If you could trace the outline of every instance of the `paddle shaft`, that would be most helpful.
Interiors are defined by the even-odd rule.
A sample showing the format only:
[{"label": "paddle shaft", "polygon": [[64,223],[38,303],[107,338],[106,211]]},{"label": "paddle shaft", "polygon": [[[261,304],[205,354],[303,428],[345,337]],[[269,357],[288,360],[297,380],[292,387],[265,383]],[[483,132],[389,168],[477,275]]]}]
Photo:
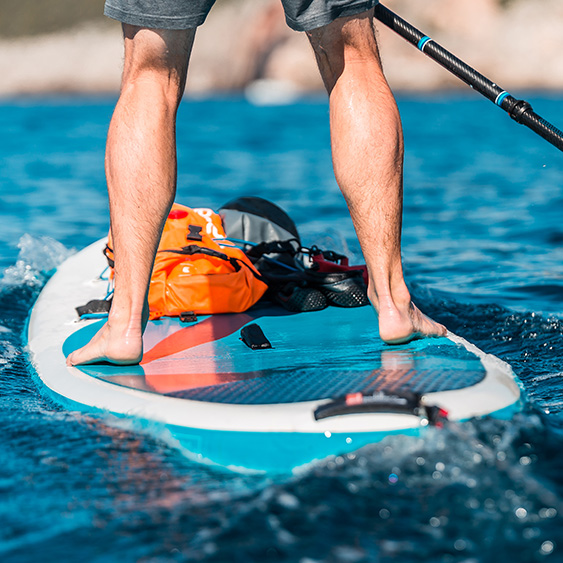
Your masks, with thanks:
[{"label": "paddle shaft", "polygon": [[487,78],[465,63],[409,23],[381,4],[375,6],[374,16],[380,21],[416,47],[425,54],[508,113],[515,121],[526,126],[563,152],[563,132],[553,125],[535,113],[529,103],[523,100],[518,100]]}]

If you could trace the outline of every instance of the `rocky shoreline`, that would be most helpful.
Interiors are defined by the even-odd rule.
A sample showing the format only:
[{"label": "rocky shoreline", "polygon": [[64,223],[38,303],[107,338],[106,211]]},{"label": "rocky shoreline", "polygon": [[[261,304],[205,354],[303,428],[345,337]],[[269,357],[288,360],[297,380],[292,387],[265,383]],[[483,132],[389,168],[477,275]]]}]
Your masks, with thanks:
[{"label": "rocky shoreline", "polygon": [[[518,90],[540,89],[563,90],[563,2],[559,0],[504,0],[501,5],[498,0],[429,0],[421,3],[409,0],[387,0],[387,5],[464,60],[507,89]],[[287,28],[278,0],[219,0],[204,26],[198,31],[188,81],[188,93],[194,95],[228,91],[268,92],[268,84],[272,92],[289,96],[322,90],[314,59],[306,37]],[[119,88],[122,59],[121,31],[118,22],[107,21],[87,24],[56,34],[0,40],[0,97],[52,93],[115,93]],[[376,25],[387,78],[395,90],[423,92],[466,87],[459,81],[381,25]]]}]

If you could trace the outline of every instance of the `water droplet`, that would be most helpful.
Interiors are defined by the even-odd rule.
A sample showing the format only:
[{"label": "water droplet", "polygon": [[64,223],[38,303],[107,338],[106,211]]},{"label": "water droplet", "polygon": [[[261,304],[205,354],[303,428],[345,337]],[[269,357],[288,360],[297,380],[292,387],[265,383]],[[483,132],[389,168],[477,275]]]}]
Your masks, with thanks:
[{"label": "water droplet", "polygon": [[416,460],[417,465],[422,466],[426,463],[425,459],[422,457],[417,457]]},{"label": "water droplet", "polygon": [[505,461],[506,459],[506,452],[502,451],[498,451],[496,456],[499,461]]},{"label": "water droplet", "polygon": [[526,509],[522,507],[520,507],[515,510],[515,516],[516,514],[517,518],[522,519],[526,517],[527,515],[528,514]]},{"label": "water droplet", "polygon": [[390,516],[390,511],[384,508],[383,508],[379,511],[379,515],[381,519],[388,519]]},{"label": "water droplet", "polygon": [[280,505],[288,509],[295,509],[300,505],[298,498],[291,494],[283,492],[278,495],[277,500]]},{"label": "water droplet", "polygon": [[466,503],[466,505],[468,508],[475,509],[479,508],[480,504],[478,500],[475,498],[470,498]]},{"label": "water droplet", "polygon": [[393,484],[397,483],[398,481],[398,477],[395,473],[391,473],[388,478],[390,483]]},{"label": "water droplet", "polygon": [[525,466],[530,465],[532,460],[531,459],[529,456],[522,456],[519,461],[521,465]]},{"label": "water droplet", "polygon": [[437,471],[444,471],[445,467],[445,464],[441,462],[437,462],[439,463],[436,463],[435,467]]},{"label": "water droplet", "polygon": [[326,438],[330,438],[331,436],[331,432],[329,431],[325,431],[324,434]]},{"label": "water droplet", "polygon": [[551,508],[543,508],[539,510],[539,514],[540,518],[553,518],[557,515],[557,511],[555,508],[549,507]]},{"label": "water droplet", "polygon": [[432,474],[432,478],[436,480],[441,478],[442,477],[442,473],[438,471],[434,471]]},{"label": "water droplet", "polygon": [[346,439],[346,443],[349,444],[353,443],[352,442],[352,438],[351,437],[347,437]]},{"label": "water droplet", "polygon": [[454,542],[454,547],[457,551],[461,551],[465,550],[467,546],[466,541],[462,539],[459,539]]},{"label": "water droplet", "polygon": [[440,522],[439,518],[435,517],[431,517],[429,521],[430,525],[435,528],[440,526]]},{"label": "water droplet", "polygon": [[554,548],[554,543],[548,540],[549,541],[544,541],[541,546],[540,551],[543,554],[550,554],[553,552]]}]

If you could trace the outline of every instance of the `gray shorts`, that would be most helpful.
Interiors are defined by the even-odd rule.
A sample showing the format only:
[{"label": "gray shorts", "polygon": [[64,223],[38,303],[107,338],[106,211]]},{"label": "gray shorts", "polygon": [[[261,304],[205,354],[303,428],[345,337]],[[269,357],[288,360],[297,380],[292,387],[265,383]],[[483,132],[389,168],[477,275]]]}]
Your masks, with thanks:
[{"label": "gray shorts", "polygon": [[[159,29],[184,29],[193,28],[202,25],[216,0],[106,0],[104,12],[106,16],[128,24]],[[306,31],[324,26],[341,17],[354,15],[371,9],[377,4],[379,0],[281,0],[284,8],[287,23],[293,29],[299,31]]]}]

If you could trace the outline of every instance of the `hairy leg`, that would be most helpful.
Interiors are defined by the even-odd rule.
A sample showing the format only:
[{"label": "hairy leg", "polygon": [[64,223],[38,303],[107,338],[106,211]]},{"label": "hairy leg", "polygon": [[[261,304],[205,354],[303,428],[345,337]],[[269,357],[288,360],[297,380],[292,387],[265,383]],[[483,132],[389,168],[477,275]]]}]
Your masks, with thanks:
[{"label": "hairy leg", "polygon": [[446,334],[446,329],[421,313],[412,302],[403,277],[401,251],[403,158],[403,138],[398,108],[383,73],[374,32],[372,12],[366,12],[356,16],[338,19],[331,24],[308,33],[330,101],[331,141],[335,176],[348,205],[367,265],[370,279],[368,293],[371,301],[378,314],[381,339],[389,343],[401,343],[420,336],[437,336]]},{"label": "hairy leg", "polygon": [[176,153],[175,130],[176,113],[185,87],[188,62],[196,29],[177,31],[153,30],[124,24],[125,59],[121,93],[112,118],[108,133],[106,156],[106,173],[110,204],[110,216],[115,262],[115,289],[111,311],[107,323],[86,346],[72,353],[66,361],[70,365],[107,361],[119,364],[131,364],[140,362],[143,353],[142,338],[148,315],[147,293],[155,255],[164,222],[174,199],[176,187]]}]

